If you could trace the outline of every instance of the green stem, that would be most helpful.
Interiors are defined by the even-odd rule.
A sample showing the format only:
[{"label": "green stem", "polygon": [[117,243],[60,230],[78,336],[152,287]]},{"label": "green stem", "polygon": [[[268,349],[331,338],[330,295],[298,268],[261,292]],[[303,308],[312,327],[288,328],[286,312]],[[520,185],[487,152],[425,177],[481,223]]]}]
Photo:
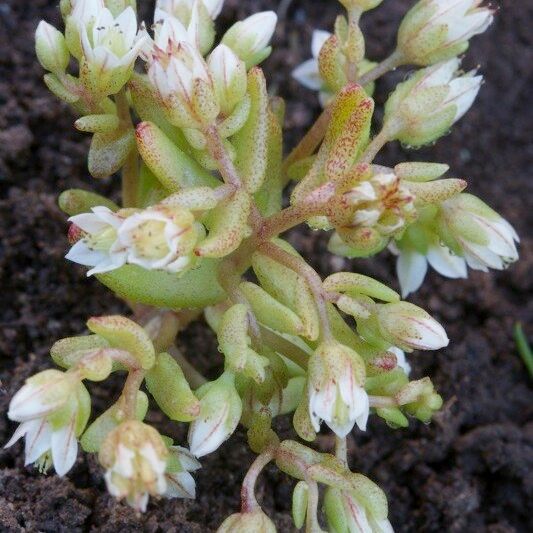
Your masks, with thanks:
[{"label": "green stem", "polygon": [[517,348],[528,370],[530,377],[533,378],[533,355],[532,351],[522,327],[521,323],[516,323],[514,330],[514,335]]},{"label": "green stem", "polygon": [[312,126],[297,145],[291,152],[284,161],[282,169],[283,175],[285,175],[290,166],[296,162],[301,160],[313,154],[322,141],[325,135],[331,118],[332,106],[330,105],[325,108]]},{"label": "green stem", "polygon": [[342,462],[346,468],[348,464],[347,455],[347,437],[341,438],[336,435],[336,440],[335,453],[336,457]]},{"label": "green stem", "polygon": [[[123,207],[136,207],[138,202],[139,174],[139,158],[137,149],[133,148],[127,158],[122,169],[122,201]],[[133,129],[133,123],[131,117],[129,102],[126,96],[126,89],[123,87],[115,97],[115,101],[117,109],[117,114],[120,121],[121,128],[124,130]]]},{"label": "green stem", "polygon": [[365,86],[374,81],[388,72],[396,68],[404,63],[404,59],[402,54],[399,50],[395,50],[391,55],[381,62],[375,67],[361,76],[357,81],[361,86]]}]

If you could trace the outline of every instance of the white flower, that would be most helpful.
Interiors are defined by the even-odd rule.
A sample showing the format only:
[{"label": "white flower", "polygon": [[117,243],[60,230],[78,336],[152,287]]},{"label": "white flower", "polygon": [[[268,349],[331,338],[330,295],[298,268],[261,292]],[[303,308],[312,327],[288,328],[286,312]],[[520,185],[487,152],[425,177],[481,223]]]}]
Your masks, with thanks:
[{"label": "white flower", "polygon": [[352,429],[355,423],[361,430],[365,430],[369,412],[369,401],[368,396],[363,386],[364,380],[364,364],[358,354],[349,348],[338,343],[324,343],[316,349],[309,363],[308,393],[309,397],[309,411],[314,428],[318,433],[322,419],[340,437],[345,437]]},{"label": "white flower", "polygon": [[112,212],[109,208],[102,206],[92,207],[92,213],[86,213],[70,217],[69,221],[88,234],[74,244],[66,256],[67,259],[82,265],[94,267],[87,272],[87,276],[110,271],[119,268],[125,264],[127,256],[126,251],[117,239],[117,231],[124,218]]},{"label": "white flower", "polygon": [[167,498],[181,498],[194,499],[196,494],[196,488],[194,479],[189,472],[198,470],[201,466],[198,460],[185,448],[178,446],[170,446],[169,449],[170,456],[168,461],[166,474],[167,488],[163,496]]},{"label": "white flower", "polygon": [[146,37],[145,33],[137,33],[137,20],[133,7],[129,7],[115,18],[107,8],[100,9],[90,32],[86,26],[81,27],[81,38],[83,53],[89,64],[102,70],[130,69],[144,44]]},{"label": "white flower", "polygon": [[480,89],[483,78],[474,71],[461,75],[457,72],[460,65],[460,59],[454,58],[447,61],[422,69],[405,82],[399,84],[388,100],[385,109],[385,128],[391,128],[391,138],[396,138],[407,144],[417,146],[431,142],[446,133],[452,125],[456,122],[466,113],[473,103]]},{"label": "white flower", "polygon": [[312,90],[318,91],[322,89],[323,83],[319,71],[318,57],[321,49],[325,42],[330,38],[332,34],[326,31],[320,30],[313,30],[311,50],[312,52],[312,58],[299,65],[293,70],[292,75],[296,80],[304,86]]},{"label": "white flower", "polygon": [[40,463],[44,470],[50,458],[58,475],[63,476],[71,469],[76,459],[78,446],[77,437],[84,428],[88,415],[88,393],[74,375],[55,370],[46,370],[27,380],[25,385],[15,394],[10,403],[8,417],[21,423],[5,447],[10,447],[21,438],[25,437],[25,465],[36,462]]},{"label": "white flower", "polygon": [[222,43],[230,47],[246,64],[248,68],[262,61],[269,55],[270,51],[269,43],[274,33],[277,22],[277,15],[272,11],[265,11],[253,15],[233,25],[226,33],[223,38]]},{"label": "white flower", "polygon": [[426,312],[422,309],[408,302],[396,302],[378,305],[377,317],[379,328],[383,338],[405,351],[412,351],[413,349],[434,350],[447,346],[449,340],[443,327]]},{"label": "white flower", "polygon": [[413,248],[400,248],[391,244],[388,248],[398,256],[396,264],[396,270],[401,289],[402,297],[405,298],[411,293],[416,292],[422,284],[427,272],[428,264],[441,275],[452,279],[467,278],[467,273],[466,262],[464,258],[453,253],[449,248],[435,240],[435,241],[429,244],[425,255],[417,251]]},{"label": "white flower", "polygon": [[470,38],[485,31],[493,21],[493,10],[487,7],[479,7],[483,0],[421,0],[406,16],[399,30],[398,37],[398,45],[408,62],[423,65],[428,65],[447,58],[457,56],[466,50]]},{"label": "white flower", "polygon": [[507,221],[476,197],[469,194],[463,193],[442,203],[443,217],[462,250],[463,255],[469,267],[478,270],[486,271],[490,268],[501,270],[519,258],[515,242],[519,242],[519,238],[515,230]]},{"label": "white flower", "polygon": [[191,452],[194,456],[199,457],[209,454],[218,448],[236,430],[242,411],[242,403],[234,385],[234,376],[230,373],[225,373],[215,381],[204,385],[195,392],[201,403],[200,415],[191,424],[189,428],[188,440]]},{"label": "white flower", "polygon": [[146,510],[149,495],[164,495],[167,489],[167,482],[165,476],[168,452],[164,442],[158,432],[151,427],[139,421],[132,420],[123,423],[109,433],[101,447],[99,454],[100,463],[107,469],[104,476],[109,493],[119,499],[126,498],[129,505],[142,512]]},{"label": "white flower", "polygon": [[199,225],[195,223],[193,214],[186,210],[159,207],[144,210],[133,214],[126,218],[117,230],[117,244],[124,251],[127,263],[134,264],[150,270],[163,270],[175,273],[185,271],[191,267],[194,259],[193,250],[199,236]]}]

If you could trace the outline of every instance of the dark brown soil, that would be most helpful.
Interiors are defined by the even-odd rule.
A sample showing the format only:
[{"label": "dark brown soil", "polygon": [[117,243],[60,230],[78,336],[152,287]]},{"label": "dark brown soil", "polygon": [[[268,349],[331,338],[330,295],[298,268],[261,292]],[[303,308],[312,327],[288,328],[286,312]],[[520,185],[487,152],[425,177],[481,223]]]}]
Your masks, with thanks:
[{"label": "dark brown soil", "polygon": [[[431,273],[425,287],[412,299],[444,322],[452,342],[449,348],[438,353],[413,356],[414,376],[431,375],[447,403],[430,427],[413,421],[409,430],[393,431],[375,418],[366,434],[355,434],[349,460],[353,469],[368,474],[386,490],[390,503],[390,518],[398,531],[511,532],[533,530],[531,518],[533,439],[531,383],[512,339],[513,324],[522,320],[531,335],[533,246],[531,234],[532,103],[530,98],[533,58],[531,38],[533,3],[504,0],[492,30],[475,40],[466,62],[469,67],[480,64],[487,81],[474,108],[453,132],[433,147],[409,154],[393,144],[383,155],[383,163],[416,158],[450,163],[454,176],[470,178],[470,189],[488,201],[514,224],[522,237],[521,260],[505,273],[473,273],[467,281],[450,281]],[[50,365],[47,349],[59,337],[82,333],[87,316],[123,311],[123,305],[93,279],[86,279],[82,270],[62,260],[67,247],[65,219],[56,206],[57,194],[65,188],[84,186],[115,194],[117,181],[94,182],[87,174],[85,160],[89,139],[73,131],[71,114],[47,92],[40,78],[42,73],[33,53],[32,34],[40,18],[58,24],[57,1],[35,0],[28,2],[1,0],[0,5],[0,284],[0,374],[6,392],[0,396],[0,410],[4,413],[11,396],[27,376]],[[80,454],[76,466],[65,479],[39,475],[33,468],[24,468],[20,444],[0,453],[0,531],[122,531],[210,531],[239,506],[239,484],[252,458],[240,431],[223,448],[202,461],[196,501],[153,501],[140,519],[125,505],[116,503],[107,495],[96,459]],[[308,57],[311,28],[330,28],[338,8],[334,1],[294,0],[276,34],[275,51],[264,67],[270,74],[271,88],[288,99],[287,142],[292,143],[317,112],[316,97],[287,79],[291,68]],[[290,237],[322,273],[349,268],[387,280],[394,280],[392,259],[385,254],[368,262],[333,259],[325,253],[325,238],[301,230]],[[368,56],[382,58],[393,46],[393,29],[410,2],[386,0],[383,7],[363,21],[369,35]],[[289,515],[291,480],[269,468],[259,484],[259,497],[282,531],[293,531]],[[182,340],[184,349],[212,370],[220,363],[214,342],[202,324],[195,324]],[[281,2],[270,0],[228,0],[222,23],[260,9],[277,8]],[[99,412],[119,391],[117,382],[92,387],[94,409]],[[184,441],[184,428],[167,423],[154,411],[148,418],[168,434]],[[393,80],[406,75],[399,71],[380,83],[376,97],[382,104]],[[0,417],[0,443],[6,442],[15,425]],[[332,444],[326,435],[317,444],[325,449]]]}]

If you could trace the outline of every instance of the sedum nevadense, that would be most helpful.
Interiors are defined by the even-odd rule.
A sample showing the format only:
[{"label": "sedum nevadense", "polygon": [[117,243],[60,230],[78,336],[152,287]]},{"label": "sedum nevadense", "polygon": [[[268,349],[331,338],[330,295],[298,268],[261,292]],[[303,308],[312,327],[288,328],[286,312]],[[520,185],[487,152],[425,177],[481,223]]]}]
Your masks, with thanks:
[{"label": "sedum nevadense", "polygon": [[[392,429],[406,427],[412,417],[428,423],[443,403],[429,377],[410,381],[406,351],[443,349],[449,342],[444,328],[432,317],[377,280],[354,272],[337,272],[323,279],[281,235],[301,223],[330,233],[329,252],[349,257],[369,257],[387,249],[397,256],[397,272],[403,297],[419,289],[429,265],[447,278],[467,277],[467,269],[501,269],[517,259],[517,235],[509,223],[466,189],[466,181],[446,176],[447,164],[398,161],[392,169],[374,163],[384,144],[396,140],[415,148],[436,141],[469,111],[481,86],[482,75],[461,71],[461,59],[471,38],[489,27],[494,14],[478,0],[419,0],[407,13],[399,28],[396,49],[380,64],[367,59],[359,21],[364,12],[382,5],[381,0],[340,0],[347,13],[338,16],[332,33],[317,29],[313,37],[312,58],[295,69],[293,76],[307,88],[319,91],[324,112],[287,157],[282,150],[284,103],[269,93],[260,63],[269,56],[277,19],[273,12],[256,13],[232,26],[223,36],[216,36],[214,21],[223,7],[223,0],[157,0],[153,21],[140,23],[133,0],[60,0],[64,32],[42,21],[36,30],[36,48],[48,88],[78,115],[75,128],[92,135],[87,167],[95,179],[121,173],[122,205],[87,190],[73,189],[62,192],[58,202],[70,221],[68,260],[78,263],[131,306],[131,316],[89,317],[88,334],[56,341],[50,353],[59,370],[46,370],[30,378],[11,400],[8,416],[19,425],[7,447],[24,437],[26,462],[64,476],[75,463],[79,445],[85,452],[97,454],[109,493],[143,512],[150,498],[195,498],[194,472],[201,467],[201,458],[221,447],[241,423],[256,457],[243,482],[242,509],[225,520],[218,531],[276,531],[255,498],[255,481],[270,461],[297,482],[293,496],[294,526],[320,532],[318,512],[323,507],[330,532],[391,532],[385,493],[367,477],[349,470],[345,442],[352,430],[365,431],[369,415],[383,418]],[[223,371],[210,382],[178,350],[175,339],[190,322],[203,316],[217,336]],[[395,88],[386,102],[381,130],[371,136],[374,81],[402,64],[419,69]],[[105,380],[114,372],[125,375],[122,394],[103,414],[91,418],[91,397],[83,382]],[[325,424],[335,435],[336,449],[322,454],[295,440],[280,441],[271,424],[277,416],[290,416],[299,439],[311,443]],[[145,422],[149,395],[169,419],[189,426],[187,448]],[[282,194],[293,181],[289,207],[282,207]],[[324,486],[322,507],[319,502],[319,485]]]}]

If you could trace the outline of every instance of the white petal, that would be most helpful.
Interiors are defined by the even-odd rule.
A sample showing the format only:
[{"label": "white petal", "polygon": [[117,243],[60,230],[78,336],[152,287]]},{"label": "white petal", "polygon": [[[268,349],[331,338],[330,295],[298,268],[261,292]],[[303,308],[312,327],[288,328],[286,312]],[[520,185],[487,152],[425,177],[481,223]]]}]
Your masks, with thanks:
[{"label": "white petal", "polygon": [[323,84],[319,71],[317,59],[310,59],[297,66],[292,72],[293,78],[305,87],[311,90],[320,90]]},{"label": "white petal", "polygon": [[51,441],[52,459],[56,473],[60,476],[65,475],[72,467],[76,461],[78,446],[77,440],[75,435],[76,417],[74,414],[68,424],[53,432],[51,436]]},{"label": "white petal", "polygon": [[20,423],[10,439],[4,446],[4,448],[9,448],[14,444],[21,438],[26,435],[26,434],[30,426],[37,421],[28,421]]},{"label": "white petal", "polygon": [[171,450],[178,453],[179,462],[182,468],[187,471],[195,471],[201,468],[201,464],[193,455],[190,451],[183,447],[179,446],[172,446]]},{"label": "white petal", "polygon": [[319,55],[321,49],[325,43],[331,36],[332,34],[329,32],[321,30],[313,30],[311,50],[313,56],[316,60]]},{"label": "white petal", "polygon": [[403,298],[416,291],[422,284],[427,271],[427,261],[425,256],[415,251],[401,250],[397,260],[396,266],[397,274],[399,281]]},{"label": "white petal", "polygon": [[360,430],[365,431],[366,429],[369,413],[370,406],[369,405],[369,398],[367,393],[362,387],[358,387],[358,389],[356,392],[356,403],[358,407],[358,414],[356,415],[355,422]]},{"label": "white petal", "polygon": [[450,90],[445,101],[442,105],[444,106],[451,103],[456,105],[457,109],[455,117],[455,121],[459,120],[471,107],[481,87],[483,76],[474,76],[466,75],[452,80],[449,84]]},{"label": "white petal", "polygon": [[392,352],[396,357],[398,368],[402,368],[408,377],[411,372],[411,366],[407,360],[406,356],[404,351],[397,347],[391,346],[388,350],[388,352]]},{"label": "white petal", "polygon": [[85,239],[81,239],[73,245],[69,251],[65,256],[65,258],[73,262],[86,266],[95,266],[107,262],[109,259],[109,253],[101,250],[95,250],[89,247]]},{"label": "white petal", "polygon": [[442,275],[452,279],[463,278],[467,278],[467,271],[465,259],[452,253],[448,247],[437,244],[429,247],[427,254],[427,259],[429,263],[436,271]]},{"label": "white petal", "polygon": [[177,472],[179,473],[166,474],[167,485],[167,489],[163,496],[169,498],[181,498],[194,499],[196,495],[195,479],[187,472]]},{"label": "white petal", "polygon": [[51,442],[52,432],[50,424],[43,419],[38,419],[28,423],[27,432],[25,438],[25,465],[35,462],[41,455],[49,450],[51,446]]},{"label": "white petal", "polygon": [[229,403],[221,405],[219,411],[206,419],[198,418],[191,423],[189,430],[188,440],[191,453],[197,457],[206,455],[216,450],[231,434],[226,427],[226,423],[229,413]]}]

